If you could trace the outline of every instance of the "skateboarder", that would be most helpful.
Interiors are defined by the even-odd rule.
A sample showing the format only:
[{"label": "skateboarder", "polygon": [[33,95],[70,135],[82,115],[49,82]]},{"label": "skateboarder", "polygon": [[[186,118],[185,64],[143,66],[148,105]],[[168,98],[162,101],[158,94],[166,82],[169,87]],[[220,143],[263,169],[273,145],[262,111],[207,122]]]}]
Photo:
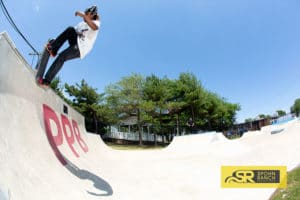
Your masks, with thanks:
[{"label": "skateboarder", "polygon": [[75,11],[75,16],[83,17],[83,21],[78,24],[77,26],[73,27],[69,27],[63,32],[55,39],[49,41],[46,47],[47,50],[52,57],[56,57],[57,54],[61,46],[68,40],[69,47],[59,53],[56,59],[51,66],[43,79],[43,76],[38,78],[38,83],[46,86],[50,84],[56,75],[62,67],[65,61],[70,60],[75,58],[79,58],[83,59],[85,56],[92,48],[96,39],[100,26],[100,18],[98,14],[96,5],[86,9],[84,13],[79,11]]}]

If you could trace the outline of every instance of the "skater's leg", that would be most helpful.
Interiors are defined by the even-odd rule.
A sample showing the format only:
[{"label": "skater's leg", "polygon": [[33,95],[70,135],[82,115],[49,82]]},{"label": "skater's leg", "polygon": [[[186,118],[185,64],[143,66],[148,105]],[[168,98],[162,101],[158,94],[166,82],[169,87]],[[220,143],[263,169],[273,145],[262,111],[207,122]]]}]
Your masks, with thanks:
[{"label": "skater's leg", "polygon": [[55,61],[53,63],[49,69],[45,76],[45,83],[48,84],[46,83],[50,84],[56,75],[62,67],[65,61],[80,57],[80,53],[77,45],[74,45],[69,47],[61,53],[59,55]]},{"label": "skater's leg", "polygon": [[50,43],[51,45],[51,50],[55,56],[56,54],[59,49],[64,43],[64,42],[68,40],[70,46],[76,45],[77,43],[77,34],[75,29],[73,28],[75,27],[69,27],[59,35],[55,40]]}]

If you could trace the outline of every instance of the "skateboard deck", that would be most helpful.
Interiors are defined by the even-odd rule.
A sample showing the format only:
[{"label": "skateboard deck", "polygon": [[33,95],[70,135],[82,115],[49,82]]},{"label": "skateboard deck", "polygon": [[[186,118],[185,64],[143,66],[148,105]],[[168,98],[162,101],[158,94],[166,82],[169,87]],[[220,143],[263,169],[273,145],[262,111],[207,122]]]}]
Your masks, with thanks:
[{"label": "skateboard deck", "polygon": [[40,80],[38,79],[43,78],[43,76],[45,72],[46,67],[49,60],[50,55],[46,48],[47,47],[45,47],[39,60],[36,67],[37,71],[36,76],[36,80]]}]

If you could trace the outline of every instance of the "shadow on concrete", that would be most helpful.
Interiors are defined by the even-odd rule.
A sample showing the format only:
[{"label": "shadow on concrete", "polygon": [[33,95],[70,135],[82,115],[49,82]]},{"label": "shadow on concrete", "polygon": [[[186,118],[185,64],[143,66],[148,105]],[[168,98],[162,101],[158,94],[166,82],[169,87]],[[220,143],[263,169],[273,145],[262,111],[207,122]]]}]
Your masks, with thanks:
[{"label": "shadow on concrete", "polygon": [[99,196],[110,196],[113,194],[113,190],[109,183],[103,179],[96,175],[86,170],[82,169],[80,169],[74,164],[70,161],[64,157],[64,158],[67,162],[67,165],[65,165],[66,169],[72,173],[74,175],[79,178],[83,180],[88,180],[92,181],[95,188],[100,191],[104,191],[106,193],[100,193],[98,194],[93,192],[87,191],[90,195]]}]

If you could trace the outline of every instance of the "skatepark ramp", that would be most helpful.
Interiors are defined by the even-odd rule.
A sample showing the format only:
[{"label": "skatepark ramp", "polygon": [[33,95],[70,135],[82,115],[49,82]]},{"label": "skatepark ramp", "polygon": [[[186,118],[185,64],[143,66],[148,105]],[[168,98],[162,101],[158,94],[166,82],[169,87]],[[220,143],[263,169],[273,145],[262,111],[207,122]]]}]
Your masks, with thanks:
[{"label": "skatepark ramp", "polygon": [[50,89],[46,90],[37,86],[35,82],[35,72],[24,59],[6,33],[0,33],[0,199],[11,200],[87,200],[102,199],[125,200],[156,199],[160,200],[205,199],[240,200],[238,199],[267,200],[275,189],[227,189],[221,188],[221,166],[250,165],[286,166],[290,170],[299,165],[300,157],[300,124],[297,119],[281,127],[282,131],[271,135],[271,128],[267,128],[263,131],[255,133],[239,140],[229,141],[219,133],[212,133],[200,135],[177,137],[170,146],[162,150],[138,151],[127,151],[113,150],[106,146],[99,136],[85,132],[84,117],[67,104]]}]

